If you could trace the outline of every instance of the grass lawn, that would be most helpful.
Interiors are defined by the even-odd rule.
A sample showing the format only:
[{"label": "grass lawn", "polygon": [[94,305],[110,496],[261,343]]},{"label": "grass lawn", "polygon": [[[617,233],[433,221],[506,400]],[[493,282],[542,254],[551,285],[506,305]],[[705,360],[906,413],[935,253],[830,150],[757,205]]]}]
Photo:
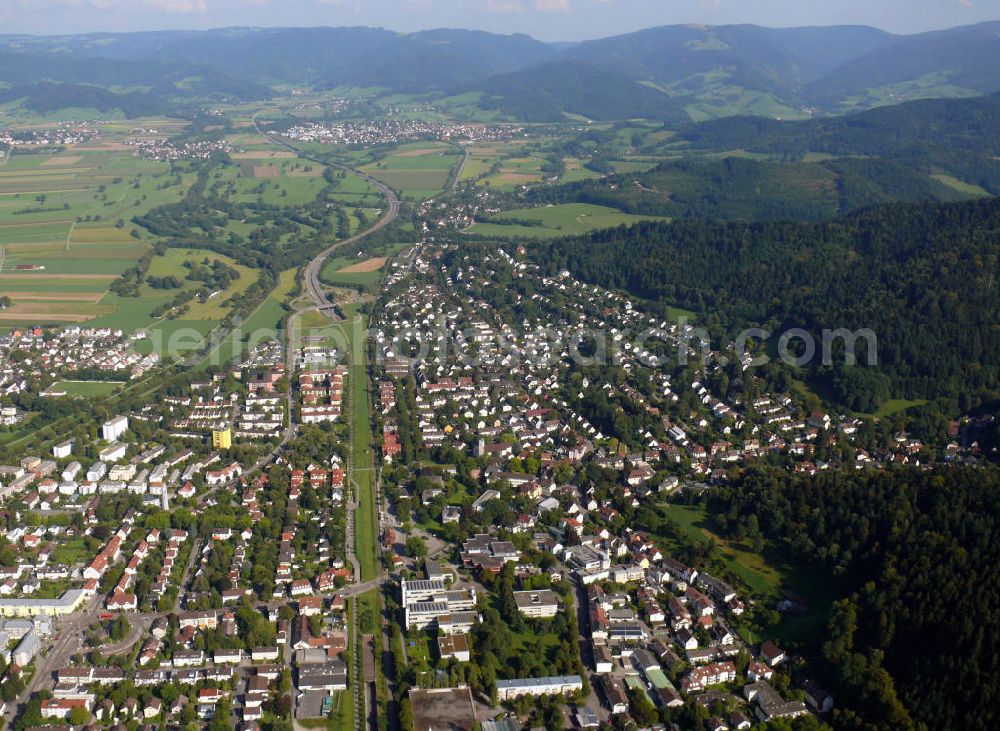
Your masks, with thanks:
[{"label": "grass lawn", "polygon": [[432,655],[431,655],[429,638],[426,632],[413,632],[410,637],[403,639],[408,660],[412,664],[418,664],[425,663],[427,667],[431,666]]},{"label": "grass lawn", "polygon": [[355,553],[359,561],[362,581],[366,581],[375,577],[377,573],[377,549],[375,493],[372,467],[373,457],[371,427],[369,419],[370,404],[367,371],[367,351],[364,341],[354,338],[358,331],[363,333],[368,320],[357,321],[355,308],[345,307],[348,322],[332,325],[331,330],[338,331],[337,347],[348,352],[350,398],[347,403],[346,417],[350,426],[353,450],[353,460],[349,477],[355,481],[359,503],[355,516]]},{"label": "grass lawn", "polygon": [[89,325],[117,328],[127,331],[132,331],[149,326],[154,322],[152,311],[172,298],[171,294],[161,294],[157,296],[148,296],[144,295],[138,298],[124,297],[108,292],[101,300],[102,304],[115,306],[112,314],[106,315],[91,321]]},{"label": "grass lawn", "polygon": [[72,584],[67,578],[66,580],[49,580],[41,581],[39,589],[31,596],[40,599],[52,599],[57,598],[63,594]]},{"label": "grass lawn", "polygon": [[51,559],[53,563],[62,564],[73,566],[93,558],[87,550],[85,542],[82,538],[75,538],[58,543],[53,552]]},{"label": "grass lawn", "polygon": [[282,176],[272,178],[264,178],[244,177],[237,180],[235,201],[240,202],[251,203],[260,199],[267,204],[279,206],[293,206],[302,205],[313,201],[326,184],[322,177],[297,176]]},{"label": "grass lawn", "polygon": [[667,315],[670,320],[676,321],[683,317],[689,320],[693,320],[697,318],[697,314],[693,311],[688,310],[670,305],[667,305]]},{"label": "grass lawn", "polygon": [[651,705],[655,705],[649,695],[642,680],[638,676],[630,675],[625,678],[624,682],[630,689],[639,691],[643,693],[649,701]]},{"label": "grass lawn", "polygon": [[[534,208],[524,208],[504,212],[494,217],[498,221],[511,221],[511,224],[497,223],[477,223],[468,228],[469,232],[480,235],[511,236],[530,238],[547,238],[580,234],[597,229],[609,228],[621,225],[631,225],[644,220],[668,221],[668,218],[643,216],[627,214],[610,207],[589,204],[573,203]],[[539,221],[539,226],[527,226],[514,223],[519,220]]]},{"label": "grass lawn", "polygon": [[241,329],[247,334],[262,330],[276,330],[280,321],[287,313],[283,306],[289,298],[296,285],[295,281],[297,270],[293,268],[280,272],[278,284],[258,309],[241,324]]},{"label": "grass lawn", "polygon": [[334,707],[330,720],[315,722],[317,721],[299,722],[299,724],[309,728],[324,728],[336,731],[353,728],[355,724],[354,711],[353,690],[349,688],[345,690],[336,692]]},{"label": "grass lawn", "polygon": [[203,347],[209,334],[214,328],[216,323],[209,321],[179,319],[181,320],[163,320],[148,328],[149,339],[137,343],[150,350],[154,349],[162,355],[181,355],[198,350]]},{"label": "grass lawn", "polygon": [[321,329],[325,328],[331,324],[331,319],[324,314],[315,310],[309,310],[304,312],[300,315],[299,322],[300,327],[304,330]]}]

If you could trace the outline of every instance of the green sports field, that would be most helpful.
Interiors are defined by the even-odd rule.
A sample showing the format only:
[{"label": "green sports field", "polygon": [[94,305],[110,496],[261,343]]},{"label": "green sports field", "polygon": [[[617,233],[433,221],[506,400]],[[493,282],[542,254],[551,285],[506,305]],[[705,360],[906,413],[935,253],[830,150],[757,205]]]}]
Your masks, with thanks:
[{"label": "green sports field", "polygon": [[93,397],[103,397],[109,395],[122,385],[122,382],[97,381],[62,381],[54,384],[54,390],[64,390],[70,396]]}]

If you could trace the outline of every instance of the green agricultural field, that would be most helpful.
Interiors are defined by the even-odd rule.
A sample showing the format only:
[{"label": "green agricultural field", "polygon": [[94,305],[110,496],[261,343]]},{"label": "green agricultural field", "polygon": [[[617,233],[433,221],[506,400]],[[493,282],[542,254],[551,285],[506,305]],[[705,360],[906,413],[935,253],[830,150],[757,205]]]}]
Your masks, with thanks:
[{"label": "green agricultural field", "polygon": [[[369,271],[362,271],[344,272],[345,268],[358,266],[371,261],[370,259],[355,260],[344,257],[338,257],[337,259],[327,262],[321,273],[321,279],[326,283],[333,285],[357,287],[363,288],[375,285],[381,280],[381,265],[376,269]],[[376,260],[372,265],[379,264]]]},{"label": "green agricultural field", "polygon": [[34,274],[5,274],[0,277],[0,287],[5,293],[13,296],[17,293],[52,292],[63,295],[74,293],[89,293],[94,295],[94,301],[98,301],[106,291],[112,279],[106,276],[98,275],[91,277],[78,277],[71,279],[63,279],[47,276],[43,272]]},{"label": "green agricultural field", "polygon": [[513,221],[524,220],[539,221],[539,226],[529,226],[516,223],[504,224],[496,222],[476,223],[468,229],[470,233],[487,236],[535,238],[548,238],[580,234],[597,229],[609,228],[624,225],[629,226],[644,220],[670,220],[663,217],[652,217],[627,214],[613,208],[588,204],[573,203],[537,208],[516,209],[499,214],[495,219]]},{"label": "green agricultural field", "polygon": [[[149,249],[147,244],[133,240],[128,243],[94,244],[90,243],[80,244],[48,243],[33,245],[12,244],[7,246],[7,255],[4,270],[9,271],[18,265],[36,265],[45,267],[44,271],[46,275],[74,274],[119,275],[134,264]],[[31,273],[22,276],[33,276]]]},{"label": "green agricultural field", "polygon": [[21,243],[52,242],[64,242],[69,234],[72,221],[66,220],[60,220],[51,222],[38,222],[30,224],[0,224],[0,245]]},{"label": "green agricultural field", "polygon": [[439,143],[423,142],[403,145],[384,158],[363,167],[365,171],[402,193],[405,199],[419,200],[434,196],[444,188],[448,181],[451,170],[459,164],[463,155],[457,148]]},{"label": "green agricultural field", "polygon": [[569,183],[601,177],[598,173],[583,167],[583,162],[577,158],[565,158],[562,163],[565,167],[565,171],[561,177],[559,182],[564,183]]},{"label": "green agricultural field", "polygon": [[462,152],[452,146],[440,143],[426,142],[418,142],[397,147],[392,154],[367,167],[374,169],[383,170],[406,170],[449,169],[462,158]]},{"label": "green agricultural field", "polygon": [[449,174],[447,169],[432,169],[418,170],[371,170],[370,174],[392,188],[401,192],[404,198],[408,200],[421,200],[435,196],[443,189],[447,182]]},{"label": "green agricultural field", "polygon": [[521,147],[512,143],[499,143],[469,146],[467,150],[469,157],[462,172],[460,181],[477,180],[490,173],[495,165],[501,165],[504,159],[514,157],[520,153]]},{"label": "green agricultural field", "polygon": [[[362,257],[344,255],[327,260],[321,272],[321,279],[326,283],[336,286],[346,286],[358,288],[363,288],[375,285],[380,281],[386,259],[392,257],[408,245],[404,243],[379,246]],[[369,271],[344,272],[343,269],[352,268],[365,269],[366,262],[370,262],[372,267]]]},{"label": "green agricultural field", "polygon": [[163,203],[177,201],[194,179],[193,175],[172,176],[170,164],[138,159],[131,151],[110,144],[67,149],[57,153],[14,154],[0,170],[0,245],[4,250],[0,280],[16,305],[3,315],[6,322],[17,316],[25,321],[78,322],[88,318],[105,319],[108,326],[121,326],[134,319],[147,303],[128,302],[128,313],[119,310],[120,303],[108,298],[98,304],[114,280],[133,265],[149,250],[149,244],[131,222],[131,218]]}]

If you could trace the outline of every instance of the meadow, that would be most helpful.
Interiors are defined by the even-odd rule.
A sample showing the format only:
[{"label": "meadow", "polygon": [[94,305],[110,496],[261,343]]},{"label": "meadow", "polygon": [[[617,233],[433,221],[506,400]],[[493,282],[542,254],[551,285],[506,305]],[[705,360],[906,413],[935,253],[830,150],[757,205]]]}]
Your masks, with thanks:
[{"label": "meadow", "polygon": [[[741,541],[729,539],[712,529],[711,514],[700,506],[670,503],[665,514],[681,533],[682,541],[663,540],[667,551],[679,551],[683,542],[699,545],[711,540],[716,547],[712,560],[720,563],[727,571],[736,576],[759,598],[777,599],[793,594],[808,607],[803,613],[784,618],[776,625],[767,629],[768,636],[789,640],[795,640],[811,636],[825,627],[829,617],[830,607],[837,590],[836,586],[818,580],[816,573],[780,546],[765,543],[764,551],[754,550],[749,540]],[[757,643],[760,637],[751,636],[744,638]]]},{"label": "meadow", "polygon": [[[616,209],[598,205],[573,203],[536,208],[515,209],[498,214],[494,220],[499,221],[511,221],[511,223],[490,222],[474,224],[467,230],[471,233],[486,236],[499,236],[533,238],[548,238],[581,234],[592,230],[623,225],[629,226],[644,220],[670,220],[662,217],[650,217],[623,213]],[[538,221],[539,225],[522,225],[516,221]]]}]

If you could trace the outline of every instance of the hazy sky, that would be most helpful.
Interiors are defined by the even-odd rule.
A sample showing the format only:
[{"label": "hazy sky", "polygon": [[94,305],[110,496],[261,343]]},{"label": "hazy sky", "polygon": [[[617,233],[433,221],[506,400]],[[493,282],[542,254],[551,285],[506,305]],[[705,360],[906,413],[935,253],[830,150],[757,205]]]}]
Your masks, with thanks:
[{"label": "hazy sky", "polygon": [[37,34],[237,26],[369,25],[404,31],[444,27],[475,28],[505,33],[524,32],[545,40],[572,40],[605,36],[651,26],[678,23],[753,23],[772,26],[851,24],[865,24],[903,33],[942,28],[1000,18],[1000,0],[0,0],[0,33],[24,32]]}]

